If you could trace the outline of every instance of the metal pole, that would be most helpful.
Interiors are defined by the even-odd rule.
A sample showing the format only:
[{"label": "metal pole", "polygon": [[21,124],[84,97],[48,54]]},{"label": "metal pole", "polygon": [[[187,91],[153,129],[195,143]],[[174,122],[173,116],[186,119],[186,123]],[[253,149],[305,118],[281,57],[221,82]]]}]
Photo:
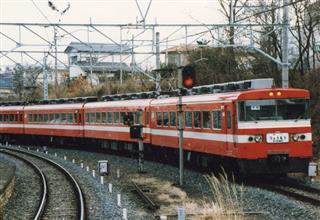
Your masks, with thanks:
[{"label": "metal pole", "polygon": [[47,59],[46,54],[43,59],[44,64],[43,65],[43,88],[44,96],[44,100],[47,100],[48,98],[48,79],[46,67],[46,57]]},{"label": "metal pole", "polygon": [[183,117],[182,98],[182,87],[183,89],[182,82],[182,70],[180,67],[178,70],[178,81],[180,93],[179,92],[178,107],[178,122],[179,140],[179,176],[180,178],[179,181],[181,187],[183,184],[183,174],[184,166],[183,147]]},{"label": "metal pole", "polygon": [[284,4],[283,11],[283,16],[282,41],[282,87],[284,88],[288,88],[289,86],[289,73],[288,54],[288,0],[283,0],[283,6]]},{"label": "metal pole", "polygon": [[141,138],[140,137],[138,141],[139,147],[139,172],[142,173],[144,172],[144,148],[143,139]]},{"label": "metal pole", "polygon": [[123,81],[123,76],[122,61],[122,27],[120,27],[120,85],[122,85]]},{"label": "metal pole", "polygon": [[[160,69],[160,36],[159,32],[156,32],[156,69]],[[156,89],[157,91],[161,91],[161,87],[160,83],[161,81],[161,77],[160,72],[158,72],[156,78]]]},{"label": "metal pole", "polygon": [[58,80],[57,65],[57,31],[55,25],[54,27],[54,39],[55,55],[55,86],[56,88],[58,84]]}]

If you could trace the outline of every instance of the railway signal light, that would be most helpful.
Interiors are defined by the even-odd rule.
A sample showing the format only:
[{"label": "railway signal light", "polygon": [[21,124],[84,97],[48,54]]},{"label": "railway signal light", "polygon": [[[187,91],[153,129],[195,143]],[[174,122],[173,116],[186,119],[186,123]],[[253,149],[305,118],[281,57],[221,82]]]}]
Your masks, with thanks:
[{"label": "railway signal light", "polygon": [[190,66],[192,65],[189,65],[185,66],[182,70],[182,83],[185,88],[189,89],[193,87],[195,83],[195,71],[194,67]]}]

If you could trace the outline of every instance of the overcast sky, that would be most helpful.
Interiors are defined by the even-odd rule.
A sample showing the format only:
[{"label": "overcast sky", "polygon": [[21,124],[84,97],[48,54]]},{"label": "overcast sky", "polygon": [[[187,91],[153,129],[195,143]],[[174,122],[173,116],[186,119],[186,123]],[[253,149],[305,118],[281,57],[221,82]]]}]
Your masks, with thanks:
[{"label": "overcast sky", "polygon": [[[137,18],[141,19],[140,13],[135,0],[71,0],[67,1],[51,0],[52,3],[61,11],[66,8],[70,2],[70,8],[62,17],[59,12],[51,9],[48,5],[48,0],[0,0],[0,18],[1,22],[30,22],[37,23],[46,22],[57,23],[61,19],[60,23],[89,23],[90,19],[92,23],[116,24],[136,23]],[[153,0],[146,19],[146,23],[171,24],[186,24],[191,23],[195,24],[204,23],[225,23],[225,18],[220,14],[218,0]],[[0,35],[0,50],[9,50],[15,47],[15,43]],[[16,40],[19,38],[17,28],[11,28],[0,26],[1,31]],[[24,30],[22,36],[24,42],[31,43],[41,42],[40,39]],[[35,28],[35,31],[43,36],[51,42],[53,34],[48,29],[44,30]],[[90,38],[91,42],[104,42],[106,40],[94,33],[90,33]],[[142,1],[138,0],[143,14],[146,12],[149,0]],[[117,41],[119,41],[119,31],[111,30],[107,34]],[[67,36],[57,42],[61,44],[67,44],[72,41],[76,41],[72,37]],[[84,31],[78,31],[77,36],[87,42],[87,33]],[[15,64],[5,57],[0,59],[0,65]],[[167,30],[161,30],[160,38],[174,31],[172,28]],[[13,59],[20,59],[20,54],[8,54]],[[30,62],[29,58],[25,56],[24,62]],[[180,33],[176,36],[183,36],[184,32]],[[34,55],[39,59],[40,55]],[[66,60],[65,56],[61,59]]]}]

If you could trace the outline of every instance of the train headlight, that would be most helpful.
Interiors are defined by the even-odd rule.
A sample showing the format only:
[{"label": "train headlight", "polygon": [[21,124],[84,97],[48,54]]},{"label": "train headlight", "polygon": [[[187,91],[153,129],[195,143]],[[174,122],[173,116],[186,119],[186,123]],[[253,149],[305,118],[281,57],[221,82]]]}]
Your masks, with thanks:
[{"label": "train headlight", "polygon": [[256,135],[254,138],[255,142],[259,143],[262,142],[262,135]]},{"label": "train headlight", "polygon": [[292,137],[293,142],[294,141],[298,141],[299,139],[299,135],[297,134],[293,134]]},{"label": "train headlight", "polygon": [[254,139],[254,137],[250,136],[248,139],[249,142],[252,142]]},{"label": "train headlight", "polygon": [[306,138],[306,136],[307,135],[304,134],[300,135],[300,139],[303,140],[307,139]]}]

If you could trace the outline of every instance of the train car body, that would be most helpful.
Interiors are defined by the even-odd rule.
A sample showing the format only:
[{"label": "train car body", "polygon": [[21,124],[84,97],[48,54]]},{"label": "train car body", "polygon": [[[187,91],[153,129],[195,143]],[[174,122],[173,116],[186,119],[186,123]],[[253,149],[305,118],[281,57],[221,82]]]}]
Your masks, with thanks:
[{"label": "train car body", "polygon": [[124,115],[132,114],[133,120],[133,124],[139,125],[143,125],[144,129],[144,135],[143,139],[145,143],[150,143],[150,132],[149,111],[151,99],[141,99],[139,100],[128,100],[118,101],[100,102],[96,102],[88,103],[84,105],[84,113],[85,117],[84,128],[84,136],[87,138],[92,138],[114,140],[126,141],[131,142],[135,142],[138,140],[131,139],[129,131],[130,130],[129,126],[124,124]]},{"label": "train car body", "polygon": [[[240,172],[263,173],[307,172],[308,160],[312,157],[312,148],[311,125],[309,111],[309,91],[298,89],[263,89],[238,92],[190,96],[183,97],[184,127],[183,138],[184,150],[190,153],[197,152],[206,155],[199,160],[206,160],[205,164],[215,159],[206,156],[210,155],[222,158],[235,163]],[[178,147],[178,137],[176,120],[178,99],[174,98],[154,100],[151,105],[151,122],[152,144],[174,148]]]},{"label": "train car body", "polygon": [[74,103],[72,104],[58,104],[42,105],[38,105],[26,106],[24,109],[24,130],[25,134],[30,135],[44,135],[49,136],[72,137],[76,137],[80,138],[84,136],[83,125],[83,103]]},{"label": "train car body", "polygon": [[24,106],[0,106],[0,134],[23,134],[24,132],[23,114],[23,110]]},{"label": "train car body", "polygon": [[[258,89],[240,89],[236,91],[184,96],[182,97],[183,119],[183,146],[187,162],[194,162],[203,166],[209,167],[218,165],[229,166],[242,173],[270,173],[307,172],[308,164],[312,156],[312,136],[309,103],[310,96],[308,90],[275,88]],[[178,128],[178,97],[155,98],[93,102],[87,103],[55,104],[19,106],[0,106],[0,134],[21,134],[38,136],[70,138],[74,141],[99,141],[106,144],[96,144],[100,146],[108,148],[110,141],[116,144],[119,142],[131,144],[130,150],[137,146],[138,139],[130,137],[130,128],[124,121],[125,116],[132,116],[132,125],[143,125],[143,141],[145,145],[145,151],[157,157],[171,155],[174,161],[178,160],[177,154],[179,145]],[[251,83],[261,83],[259,80]]]}]

